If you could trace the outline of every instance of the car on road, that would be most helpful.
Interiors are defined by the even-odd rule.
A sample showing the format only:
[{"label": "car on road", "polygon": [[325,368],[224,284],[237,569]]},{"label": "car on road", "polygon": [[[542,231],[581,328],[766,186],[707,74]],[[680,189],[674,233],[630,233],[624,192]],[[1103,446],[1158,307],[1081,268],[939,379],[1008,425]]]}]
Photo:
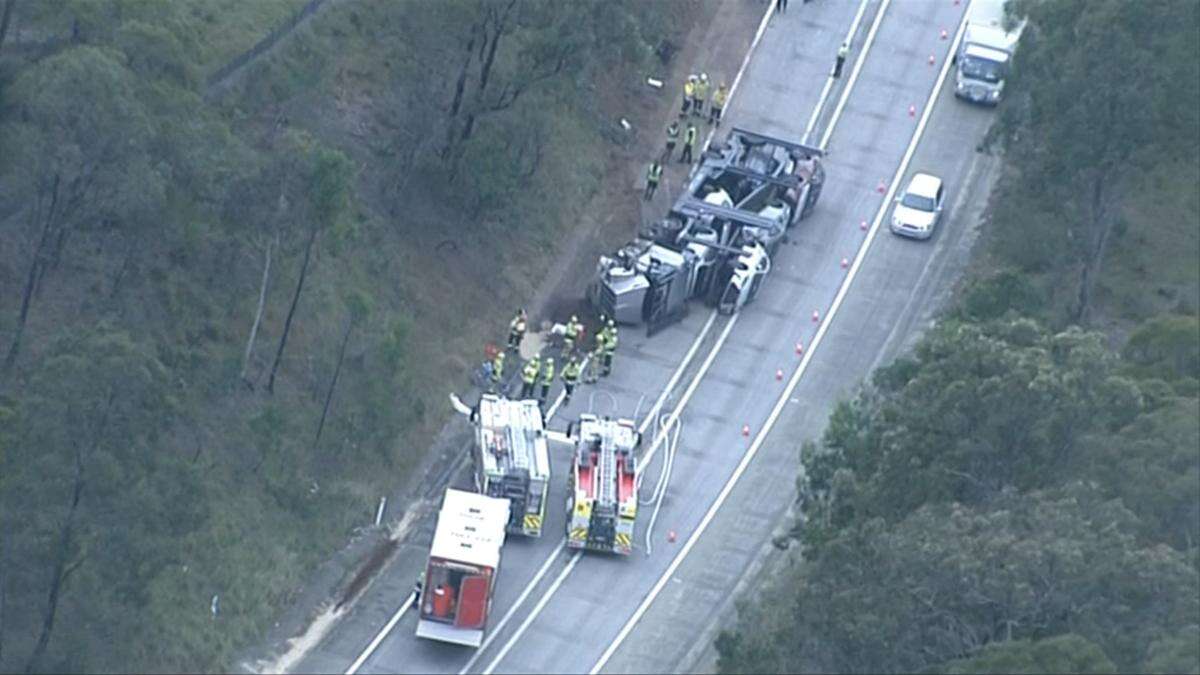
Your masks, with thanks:
[{"label": "car on road", "polygon": [[945,191],[941,178],[925,173],[917,173],[911,179],[906,189],[896,198],[889,229],[895,234],[918,239],[929,239],[942,214]]}]

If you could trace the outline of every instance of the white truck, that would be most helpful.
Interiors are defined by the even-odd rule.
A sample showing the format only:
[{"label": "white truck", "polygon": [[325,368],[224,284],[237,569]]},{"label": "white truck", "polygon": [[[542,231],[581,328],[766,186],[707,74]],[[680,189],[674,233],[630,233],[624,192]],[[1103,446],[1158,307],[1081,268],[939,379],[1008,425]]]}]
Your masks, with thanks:
[{"label": "white truck", "polygon": [[479,648],[483,641],[494,588],[499,569],[501,551],[509,518],[509,500],[447,488],[436,527],[425,574],[416,633],[418,637]]},{"label": "white truck", "polygon": [[1024,27],[1024,19],[1010,30],[1005,27],[1004,0],[972,0],[970,4],[966,30],[955,56],[956,69],[955,78],[955,95],[961,99],[978,104],[996,106],[1003,97],[1005,86],[1019,37]]}]

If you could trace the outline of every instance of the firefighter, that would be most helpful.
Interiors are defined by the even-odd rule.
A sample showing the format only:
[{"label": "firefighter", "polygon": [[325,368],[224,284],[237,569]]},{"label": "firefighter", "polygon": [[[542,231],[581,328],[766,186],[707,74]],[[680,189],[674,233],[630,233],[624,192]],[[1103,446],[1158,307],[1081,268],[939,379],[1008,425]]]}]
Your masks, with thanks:
[{"label": "firefighter", "polygon": [[693,115],[703,117],[703,109],[708,95],[709,85],[706,73],[701,73],[694,89]]},{"label": "firefighter", "polygon": [[672,120],[666,130],[666,137],[665,150],[663,156],[662,162],[669,162],[672,156],[679,137],[680,129],[677,121]]},{"label": "firefighter", "polygon": [[488,393],[496,393],[501,387],[503,377],[505,352],[499,350],[493,359],[491,366],[491,386]]},{"label": "firefighter", "polygon": [[697,136],[697,130],[693,122],[689,122],[684,137],[684,142],[681,154],[680,163],[690,163],[693,161],[692,156]]},{"label": "firefighter", "polygon": [[526,399],[532,398],[538,374],[540,370],[540,363],[539,359],[536,355],[526,363],[522,372],[522,378],[523,384],[520,399]]},{"label": "firefighter", "polygon": [[839,78],[846,58],[848,54],[848,44],[843,42],[838,50],[835,62],[835,66],[832,75],[833,78]]},{"label": "firefighter", "polygon": [[646,176],[646,186],[644,194],[644,200],[651,200],[659,184],[662,173],[662,165],[657,161],[651,163]]},{"label": "firefighter", "polygon": [[683,87],[683,97],[680,117],[685,117],[688,113],[694,97],[695,88],[698,78],[694,75],[689,75]]},{"label": "firefighter", "polygon": [[414,584],[413,593],[414,600],[412,606],[415,608],[419,608],[421,595],[423,588],[425,577],[425,572],[421,572],[418,578]]},{"label": "firefighter", "polygon": [[518,350],[526,330],[527,318],[525,310],[522,307],[514,317],[510,323],[510,331],[508,339],[508,349]]},{"label": "firefighter", "polygon": [[603,365],[602,376],[608,376],[611,372],[612,357],[617,345],[618,340],[617,329],[614,321],[610,320],[605,331],[605,335],[603,351]]},{"label": "firefighter", "polygon": [[564,406],[569,404],[572,395],[579,378],[581,368],[574,355],[572,355],[562,371],[561,376],[563,383],[565,393],[563,403]]},{"label": "firefighter", "polygon": [[598,373],[607,341],[607,330],[603,325],[595,334],[595,345],[589,359],[585,382],[590,384],[598,381]]},{"label": "firefighter", "polygon": [[572,354],[582,329],[582,325],[579,321],[576,315],[572,315],[566,326],[564,336],[564,352],[567,354]]},{"label": "firefighter", "polygon": [[723,81],[714,93],[712,99],[709,121],[716,126],[719,126],[723,111],[728,95],[726,85]]},{"label": "firefighter", "polygon": [[548,357],[545,361],[541,370],[541,387],[539,399],[539,405],[544,406],[548,398],[549,392],[553,382],[555,371],[555,365],[552,357]]}]

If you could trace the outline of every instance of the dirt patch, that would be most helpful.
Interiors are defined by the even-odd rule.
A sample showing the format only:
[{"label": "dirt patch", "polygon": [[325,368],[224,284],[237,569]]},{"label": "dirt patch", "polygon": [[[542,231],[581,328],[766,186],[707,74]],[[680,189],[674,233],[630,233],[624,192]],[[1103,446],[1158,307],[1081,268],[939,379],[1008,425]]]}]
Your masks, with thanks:
[{"label": "dirt patch", "polygon": [[333,611],[339,611],[350,602],[366,587],[369,582],[391,557],[398,547],[399,542],[393,538],[379,542],[361,566],[342,594],[341,598],[335,606]]}]

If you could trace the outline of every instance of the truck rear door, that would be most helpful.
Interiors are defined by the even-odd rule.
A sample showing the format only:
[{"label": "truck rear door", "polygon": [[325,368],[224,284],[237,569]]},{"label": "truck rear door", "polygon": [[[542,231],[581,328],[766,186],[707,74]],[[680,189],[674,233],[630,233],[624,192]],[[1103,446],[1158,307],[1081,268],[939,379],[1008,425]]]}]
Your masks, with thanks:
[{"label": "truck rear door", "polygon": [[460,585],[458,610],[455,620],[455,626],[459,628],[476,629],[482,629],[486,621],[488,606],[490,580],[488,576],[477,575],[464,577]]}]

